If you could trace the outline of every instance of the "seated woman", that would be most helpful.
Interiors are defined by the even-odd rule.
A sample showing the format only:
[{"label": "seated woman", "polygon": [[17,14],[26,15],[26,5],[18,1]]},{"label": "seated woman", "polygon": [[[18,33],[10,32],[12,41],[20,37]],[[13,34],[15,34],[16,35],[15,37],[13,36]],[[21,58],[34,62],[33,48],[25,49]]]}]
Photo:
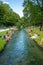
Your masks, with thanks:
[{"label": "seated woman", "polygon": [[4,38],[7,40],[5,41],[9,41],[11,38],[11,37],[10,33],[6,32],[6,35],[5,33]]}]

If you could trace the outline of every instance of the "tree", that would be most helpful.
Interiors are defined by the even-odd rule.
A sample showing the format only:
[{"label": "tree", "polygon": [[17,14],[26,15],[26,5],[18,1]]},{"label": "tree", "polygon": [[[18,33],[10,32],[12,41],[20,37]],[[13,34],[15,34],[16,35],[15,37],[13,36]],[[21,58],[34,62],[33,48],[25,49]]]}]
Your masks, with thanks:
[{"label": "tree", "polygon": [[31,22],[34,18],[35,23],[37,20],[40,24],[42,19],[42,25],[43,23],[43,0],[24,0],[23,7],[24,5],[24,11],[23,12],[29,17],[30,15],[31,20],[30,20]]},{"label": "tree", "polygon": [[29,24],[28,19],[26,17],[22,17],[21,19],[22,23],[22,27],[24,28],[28,26]]},{"label": "tree", "polygon": [[[4,3],[1,1],[0,2],[0,23],[1,25],[10,26],[14,26],[15,25],[16,27],[18,22],[19,24],[20,16],[16,13],[14,12],[8,4]],[[18,24],[18,26],[19,26],[19,25]]]}]

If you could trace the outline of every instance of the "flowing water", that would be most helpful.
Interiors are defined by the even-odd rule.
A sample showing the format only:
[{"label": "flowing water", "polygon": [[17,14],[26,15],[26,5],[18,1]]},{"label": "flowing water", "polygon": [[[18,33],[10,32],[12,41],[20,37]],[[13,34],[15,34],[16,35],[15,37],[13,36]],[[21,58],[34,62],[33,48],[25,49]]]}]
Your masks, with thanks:
[{"label": "flowing water", "polygon": [[12,38],[7,44],[3,52],[1,53],[0,54],[0,65],[43,65],[43,53],[41,49],[39,48],[38,47],[36,43],[32,40],[31,40],[27,34],[24,30],[22,30],[18,32],[13,35]]}]

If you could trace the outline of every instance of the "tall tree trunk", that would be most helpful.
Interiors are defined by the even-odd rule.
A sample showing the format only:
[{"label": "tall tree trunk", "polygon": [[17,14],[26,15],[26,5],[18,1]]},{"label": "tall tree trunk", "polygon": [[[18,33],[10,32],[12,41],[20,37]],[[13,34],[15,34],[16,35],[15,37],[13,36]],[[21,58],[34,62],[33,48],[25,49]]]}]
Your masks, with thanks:
[{"label": "tall tree trunk", "polygon": [[41,11],[42,15],[41,13],[42,18],[41,16],[42,22],[42,31],[43,29],[43,7],[42,6]]},{"label": "tall tree trunk", "polygon": [[42,1],[42,10],[41,8],[42,16],[42,31],[43,29],[43,0]]}]

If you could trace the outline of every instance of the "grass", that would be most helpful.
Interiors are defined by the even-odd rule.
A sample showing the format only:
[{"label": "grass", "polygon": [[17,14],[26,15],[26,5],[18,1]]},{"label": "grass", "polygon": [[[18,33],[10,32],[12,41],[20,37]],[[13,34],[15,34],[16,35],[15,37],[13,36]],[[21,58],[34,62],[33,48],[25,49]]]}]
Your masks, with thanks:
[{"label": "grass", "polygon": [[[40,31],[38,27],[35,27],[32,32],[32,34],[28,34],[32,37],[36,31],[37,34],[39,34],[39,37],[35,39],[34,39],[42,48],[43,46],[43,44],[40,45],[40,42],[43,37],[43,31]],[[30,31],[28,30],[27,28],[26,32]]]},{"label": "grass", "polygon": [[[6,40],[4,38],[0,38],[0,52],[3,50],[6,43]],[[6,32],[5,30],[4,32],[0,32],[0,36],[4,36]],[[11,33],[10,29],[8,32]]]}]

